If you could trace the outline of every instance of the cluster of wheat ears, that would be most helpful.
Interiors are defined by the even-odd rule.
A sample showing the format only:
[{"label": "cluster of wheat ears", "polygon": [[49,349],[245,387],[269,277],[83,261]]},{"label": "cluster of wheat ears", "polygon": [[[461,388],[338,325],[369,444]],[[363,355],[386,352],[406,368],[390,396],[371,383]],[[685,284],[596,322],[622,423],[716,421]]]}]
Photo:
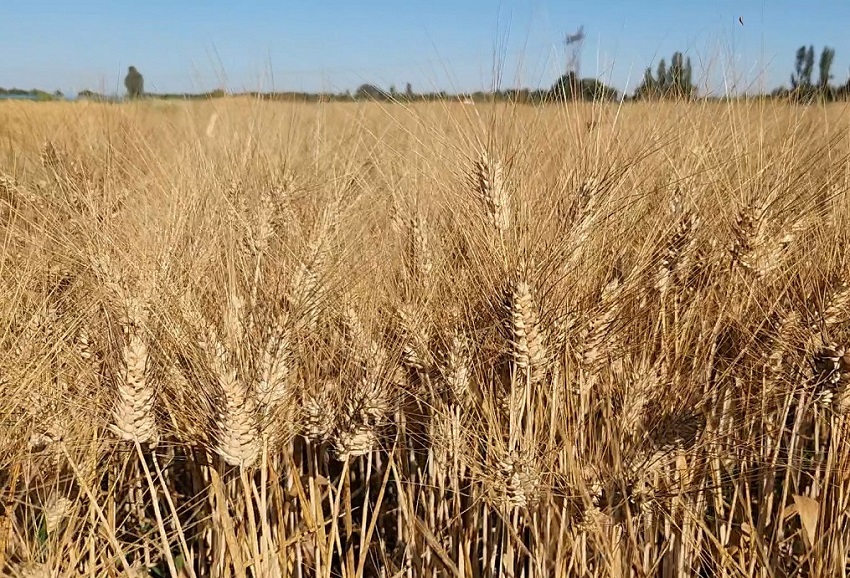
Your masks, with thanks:
[{"label": "cluster of wheat ears", "polygon": [[[10,576],[383,576],[840,576],[850,561],[848,440],[850,295],[845,188],[850,180],[850,137],[840,111],[762,103],[627,105],[617,111],[578,105],[544,107],[421,105],[269,105],[222,101],[217,133],[202,128],[213,104],[13,105],[1,112],[8,150],[0,185],[3,240],[0,379],[0,569]],[[587,129],[586,116],[607,118]]]}]

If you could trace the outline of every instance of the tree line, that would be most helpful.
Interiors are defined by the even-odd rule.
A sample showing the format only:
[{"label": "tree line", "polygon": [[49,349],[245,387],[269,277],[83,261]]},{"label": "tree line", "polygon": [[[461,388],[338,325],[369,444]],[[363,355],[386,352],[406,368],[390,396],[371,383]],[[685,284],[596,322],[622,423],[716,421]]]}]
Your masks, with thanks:
[{"label": "tree line", "polygon": [[[619,91],[595,78],[578,78],[574,72],[568,72],[557,79],[551,87],[540,89],[520,88],[487,92],[483,91],[457,94],[450,94],[444,91],[416,93],[409,82],[402,93],[393,84],[386,90],[372,84],[363,84],[354,91],[335,93],[275,92],[245,92],[235,96],[249,96],[266,100],[319,102],[339,102],[368,100],[416,102],[421,101],[442,101],[452,98],[467,102],[492,101],[510,101],[525,103],[572,100],[617,100],[621,98]],[[782,86],[763,96],[787,99],[799,102],[827,101],[850,98],[850,78],[842,85],[834,85],[832,69],[835,58],[835,48],[823,47],[817,60],[817,78],[814,77],[816,53],[813,45],[798,47],[795,54],[793,71],[790,77],[790,87]],[[647,67],[640,83],[631,96],[622,95],[622,99],[641,100],[674,99],[685,100],[699,97],[693,78],[691,59],[678,51],[673,53],[669,63],[663,58],[653,67]],[[204,99],[226,96],[225,90],[217,90],[199,94],[151,94],[144,91],[144,77],[135,66],[130,66],[124,80],[127,98]],[[48,93],[36,90],[0,89],[0,96],[30,96],[37,100],[64,99],[62,92]],[[120,99],[85,90],[79,93],[78,97],[92,100],[115,101]]]},{"label": "tree line", "polygon": [[795,100],[808,101],[816,99],[833,100],[839,97],[846,98],[850,95],[850,78],[841,86],[832,85],[833,76],[832,69],[835,57],[835,49],[830,47],[823,48],[818,59],[818,76],[816,81],[813,80],[815,61],[815,49],[812,44],[807,47],[803,45],[798,48],[795,55],[794,70],[790,77],[790,88],[780,87],[773,92],[773,96],[787,97]]}]

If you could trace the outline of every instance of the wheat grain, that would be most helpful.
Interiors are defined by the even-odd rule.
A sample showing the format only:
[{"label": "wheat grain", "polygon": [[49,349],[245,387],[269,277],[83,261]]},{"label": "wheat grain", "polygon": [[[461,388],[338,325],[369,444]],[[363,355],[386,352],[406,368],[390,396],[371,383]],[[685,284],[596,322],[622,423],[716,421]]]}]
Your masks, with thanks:
[{"label": "wheat grain", "polygon": [[379,430],[385,425],[392,407],[388,393],[381,384],[365,374],[354,388],[350,388],[343,404],[343,408],[332,433],[332,447],[338,458],[342,460],[367,454],[376,448],[379,437]]},{"label": "wheat grain", "polygon": [[130,330],[127,336],[127,342],[124,347],[122,364],[119,374],[119,380],[113,412],[113,428],[122,439],[155,445],[157,438],[157,428],[154,414],[155,392],[148,382],[148,349],[145,341],[138,332]]},{"label": "wheat grain", "polygon": [[850,304],[850,285],[843,280],[830,294],[826,301],[822,316],[823,330],[828,333],[839,326],[846,320],[848,304]]},{"label": "wheat grain", "polygon": [[255,398],[253,392],[249,392],[239,368],[239,356],[242,346],[242,330],[239,299],[231,298],[226,309],[225,322],[228,327],[229,340],[236,349],[231,349],[219,335],[214,325],[208,322],[192,304],[191,297],[185,294],[182,303],[186,315],[201,326],[202,333],[198,343],[199,348],[203,351],[216,387],[217,407],[213,408],[215,424],[215,430],[212,436],[215,441],[215,450],[229,465],[245,468],[251,467],[257,460],[260,450],[259,431]]},{"label": "wheat grain", "polygon": [[250,467],[257,459],[260,450],[257,429],[255,421],[255,409],[252,396],[247,392],[244,384],[239,377],[233,354],[226,349],[221,341],[217,339],[209,345],[214,355],[212,360],[215,376],[220,392],[220,404],[217,410],[217,441],[216,452],[223,457],[228,464],[241,467]]}]

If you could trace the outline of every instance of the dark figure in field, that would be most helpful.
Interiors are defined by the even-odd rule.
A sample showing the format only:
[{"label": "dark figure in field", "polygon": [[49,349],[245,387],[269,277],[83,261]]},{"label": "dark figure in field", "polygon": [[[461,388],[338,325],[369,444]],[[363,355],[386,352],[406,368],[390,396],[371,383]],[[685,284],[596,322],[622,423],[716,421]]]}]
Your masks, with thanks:
[{"label": "dark figure in field", "polygon": [[128,92],[129,98],[137,98],[141,97],[144,91],[144,81],[143,77],[134,66],[130,66],[124,81],[125,86]]}]

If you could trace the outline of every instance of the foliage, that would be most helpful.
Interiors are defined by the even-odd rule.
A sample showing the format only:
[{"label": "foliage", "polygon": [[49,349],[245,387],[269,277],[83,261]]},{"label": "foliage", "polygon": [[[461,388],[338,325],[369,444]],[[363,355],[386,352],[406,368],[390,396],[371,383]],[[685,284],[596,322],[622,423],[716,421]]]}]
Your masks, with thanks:
[{"label": "foliage", "polygon": [[696,94],[696,89],[693,83],[693,76],[690,56],[686,60],[681,52],[675,52],[672,57],[670,67],[667,67],[666,61],[662,58],[657,65],[657,72],[654,77],[649,66],[645,71],[642,82],[635,91],[634,99],[657,99],[662,98],[685,99],[693,98]]},{"label": "foliage", "polygon": [[798,48],[795,54],[794,70],[790,79],[791,89],[786,91],[783,87],[774,93],[799,102],[812,102],[816,100],[833,100],[844,92],[831,86],[831,82],[834,78],[831,72],[835,57],[835,49],[830,47],[823,47],[818,63],[818,78],[816,84],[813,80],[813,76],[815,61],[815,49],[812,44],[807,47],[803,45]]},{"label": "foliage", "polygon": [[65,99],[63,95],[59,90],[52,93],[36,89],[31,89],[29,90],[16,88],[6,89],[0,88],[0,100],[5,99],[17,99],[30,100],[42,102]]},{"label": "foliage", "polygon": [[606,85],[598,79],[590,78],[577,79],[574,72],[570,71],[559,78],[551,88],[548,96],[555,100],[613,101],[618,99],[618,91],[612,87]]},{"label": "foliage", "polygon": [[372,100],[386,100],[391,97],[390,93],[383,90],[372,84],[363,84],[358,87],[354,95],[355,99]]}]

